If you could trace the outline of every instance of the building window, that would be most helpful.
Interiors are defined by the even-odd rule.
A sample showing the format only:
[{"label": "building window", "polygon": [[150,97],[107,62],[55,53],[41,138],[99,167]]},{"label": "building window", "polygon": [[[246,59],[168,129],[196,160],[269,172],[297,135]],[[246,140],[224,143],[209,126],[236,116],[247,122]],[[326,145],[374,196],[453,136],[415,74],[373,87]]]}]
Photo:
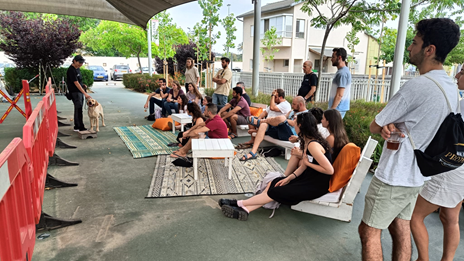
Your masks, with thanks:
[{"label": "building window", "polygon": [[303,19],[297,19],[296,24],[296,33],[295,37],[298,38],[304,38],[305,26],[305,20]]},{"label": "building window", "polygon": [[264,39],[264,33],[270,29],[270,28],[275,27],[277,36],[285,38],[292,38],[293,18],[293,16],[289,15],[280,15],[282,16],[278,16],[269,18],[261,19],[260,30],[260,39]]},{"label": "building window", "polygon": [[254,25],[251,25],[250,30],[250,36],[253,37],[254,35]]},{"label": "building window", "polygon": [[[314,64],[314,68],[312,68],[316,70],[319,71],[320,61],[320,59],[316,59]],[[323,69],[322,71],[323,73],[327,72],[327,61],[329,60],[325,60],[323,65]]]},{"label": "building window", "polygon": [[287,59],[285,60],[283,60],[283,67],[288,67],[289,65],[289,60]]}]

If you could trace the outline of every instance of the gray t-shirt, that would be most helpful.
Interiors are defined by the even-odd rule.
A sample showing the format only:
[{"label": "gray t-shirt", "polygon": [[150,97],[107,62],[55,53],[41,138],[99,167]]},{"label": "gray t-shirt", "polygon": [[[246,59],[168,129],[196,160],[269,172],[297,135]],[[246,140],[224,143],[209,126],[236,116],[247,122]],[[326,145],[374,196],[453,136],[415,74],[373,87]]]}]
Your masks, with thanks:
[{"label": "gray t-shirt", "polygon": [[[394,186],[415,187],[422,186],[425,180],[420,171],[417,165],[413,149],[407,134],[408,129],[417,149],[424,151],[428,146],[446,117],[450,112],[445,97],[437,85],[431,80],[423,75],[406,82],[403,86],[391,99],[386,106],[375,118],[375,122],[380,126],[384,126],[388,124],[393,123],[406,137],[401,139],[399,150],[388,150],[385,142],[378,167],[375,172],[375,176],[384,183]],[[458,102],[456,86],[444,70],[434,70],[425,74],[438,82],[442,86],[446,93],[452,107],[456,111]]]}]

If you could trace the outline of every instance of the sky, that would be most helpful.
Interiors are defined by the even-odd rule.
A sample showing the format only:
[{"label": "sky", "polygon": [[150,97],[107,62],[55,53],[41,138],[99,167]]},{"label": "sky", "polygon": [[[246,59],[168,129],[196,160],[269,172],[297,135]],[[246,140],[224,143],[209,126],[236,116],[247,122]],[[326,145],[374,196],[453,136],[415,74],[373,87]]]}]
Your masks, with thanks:
[{"label": "sky", "polygon": [[[190,27],[193,31],[193,27],[196,23],[201,21],[203,17],[202,10],[197,1],[195,1],[172,8],[167,10],[174,22],[186,32],[188,32]],[[223,5],[220,10],[220,19],[225,18],[228,14],[228,4],[230,4],[230,13],[233,13],[235,17],[241,14],[245,13],[254,9],[254,6],[250,0],[224,0]],[[220,24],[215,31],[221,30],[221,37],[213,47],[213,51],[221,53],[225,51],[223,46],[226,42],[224,28]],[[237,38],[235,42],[236,48],[243,40],[243,23],[236,19],[235,26],[237,30],[235,34]],[[276,0],[261,0],[261,5],[263,6],[268,3],[277,2]],[[238,53],[236,49],[230,49],[231,52]]]}]

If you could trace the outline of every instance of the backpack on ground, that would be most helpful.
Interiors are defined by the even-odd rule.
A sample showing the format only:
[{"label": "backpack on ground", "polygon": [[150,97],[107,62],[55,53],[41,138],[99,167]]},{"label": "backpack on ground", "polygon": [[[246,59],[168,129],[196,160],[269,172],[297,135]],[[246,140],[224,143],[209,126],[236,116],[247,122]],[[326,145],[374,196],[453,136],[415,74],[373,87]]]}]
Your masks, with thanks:
[{"label": "backpack on ground", "polygon": [[[282,173],[278,172],[267,172],[265,176],[262,180],[257,181],[254,194],[257,195],[261,193],[266,189],[267,185],[275,179],[281,177],[285,177]],[[274,201],[273,201],[263,205],[263,208],[270,209],[274,210],[269,218],[271,218],[274,216],[275,210],[279,208],[281,203]]]},{"label": "backpack on ground", "polygon": [[455,114],[452,109],[446,93],[440,84],[429,76],[425,76],[434,82],[440,89],[443,93],[447,102],[450,112],[441,125],[428,147],[423,152],[416,148],[411,135],[408,133],[409,138],[415,153],[417,163],[423,176],[431,176],[456,169],[464,164],[464,123],[460,112],[461,110],[458,92],[458,110]]}]

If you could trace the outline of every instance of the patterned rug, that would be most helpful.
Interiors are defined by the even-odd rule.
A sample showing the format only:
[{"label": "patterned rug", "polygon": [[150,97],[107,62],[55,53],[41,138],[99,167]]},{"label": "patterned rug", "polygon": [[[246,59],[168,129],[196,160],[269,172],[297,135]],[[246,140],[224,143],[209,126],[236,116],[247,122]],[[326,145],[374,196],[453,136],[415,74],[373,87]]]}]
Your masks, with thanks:
[{"label": "patterned rug", "polygon": [[280,165],[272,158],[259,157],[253,160],[249,160],[245,162],[239,161],[240,157],[246,152],[242,150],[235,155],[232,164],[232,179],[228,180],[228,167],[224,167],[224,159],[198,159],[198,181],[194,180],[193,168],[176,167],[171,163],[174,159],[166,155],[158,155],[154,173],[147,198],[172,197],[204,195],[216,195],[246,193],[253,193],[258,180],[261,180],[267,172],[273,171],[284,172]]},{"label": "patterned rug", "polygon": [[113,127],[120,137],[124,142],[132,154],[134,158],[139,158],[155,156],[155,155],[170,154],[178,148],[168,147],[167,144],[175,142],[177,136],[170,131],[161,131],[157,129],[152,128],[151,125],[146,125],[142,126],[135,126]]}]

